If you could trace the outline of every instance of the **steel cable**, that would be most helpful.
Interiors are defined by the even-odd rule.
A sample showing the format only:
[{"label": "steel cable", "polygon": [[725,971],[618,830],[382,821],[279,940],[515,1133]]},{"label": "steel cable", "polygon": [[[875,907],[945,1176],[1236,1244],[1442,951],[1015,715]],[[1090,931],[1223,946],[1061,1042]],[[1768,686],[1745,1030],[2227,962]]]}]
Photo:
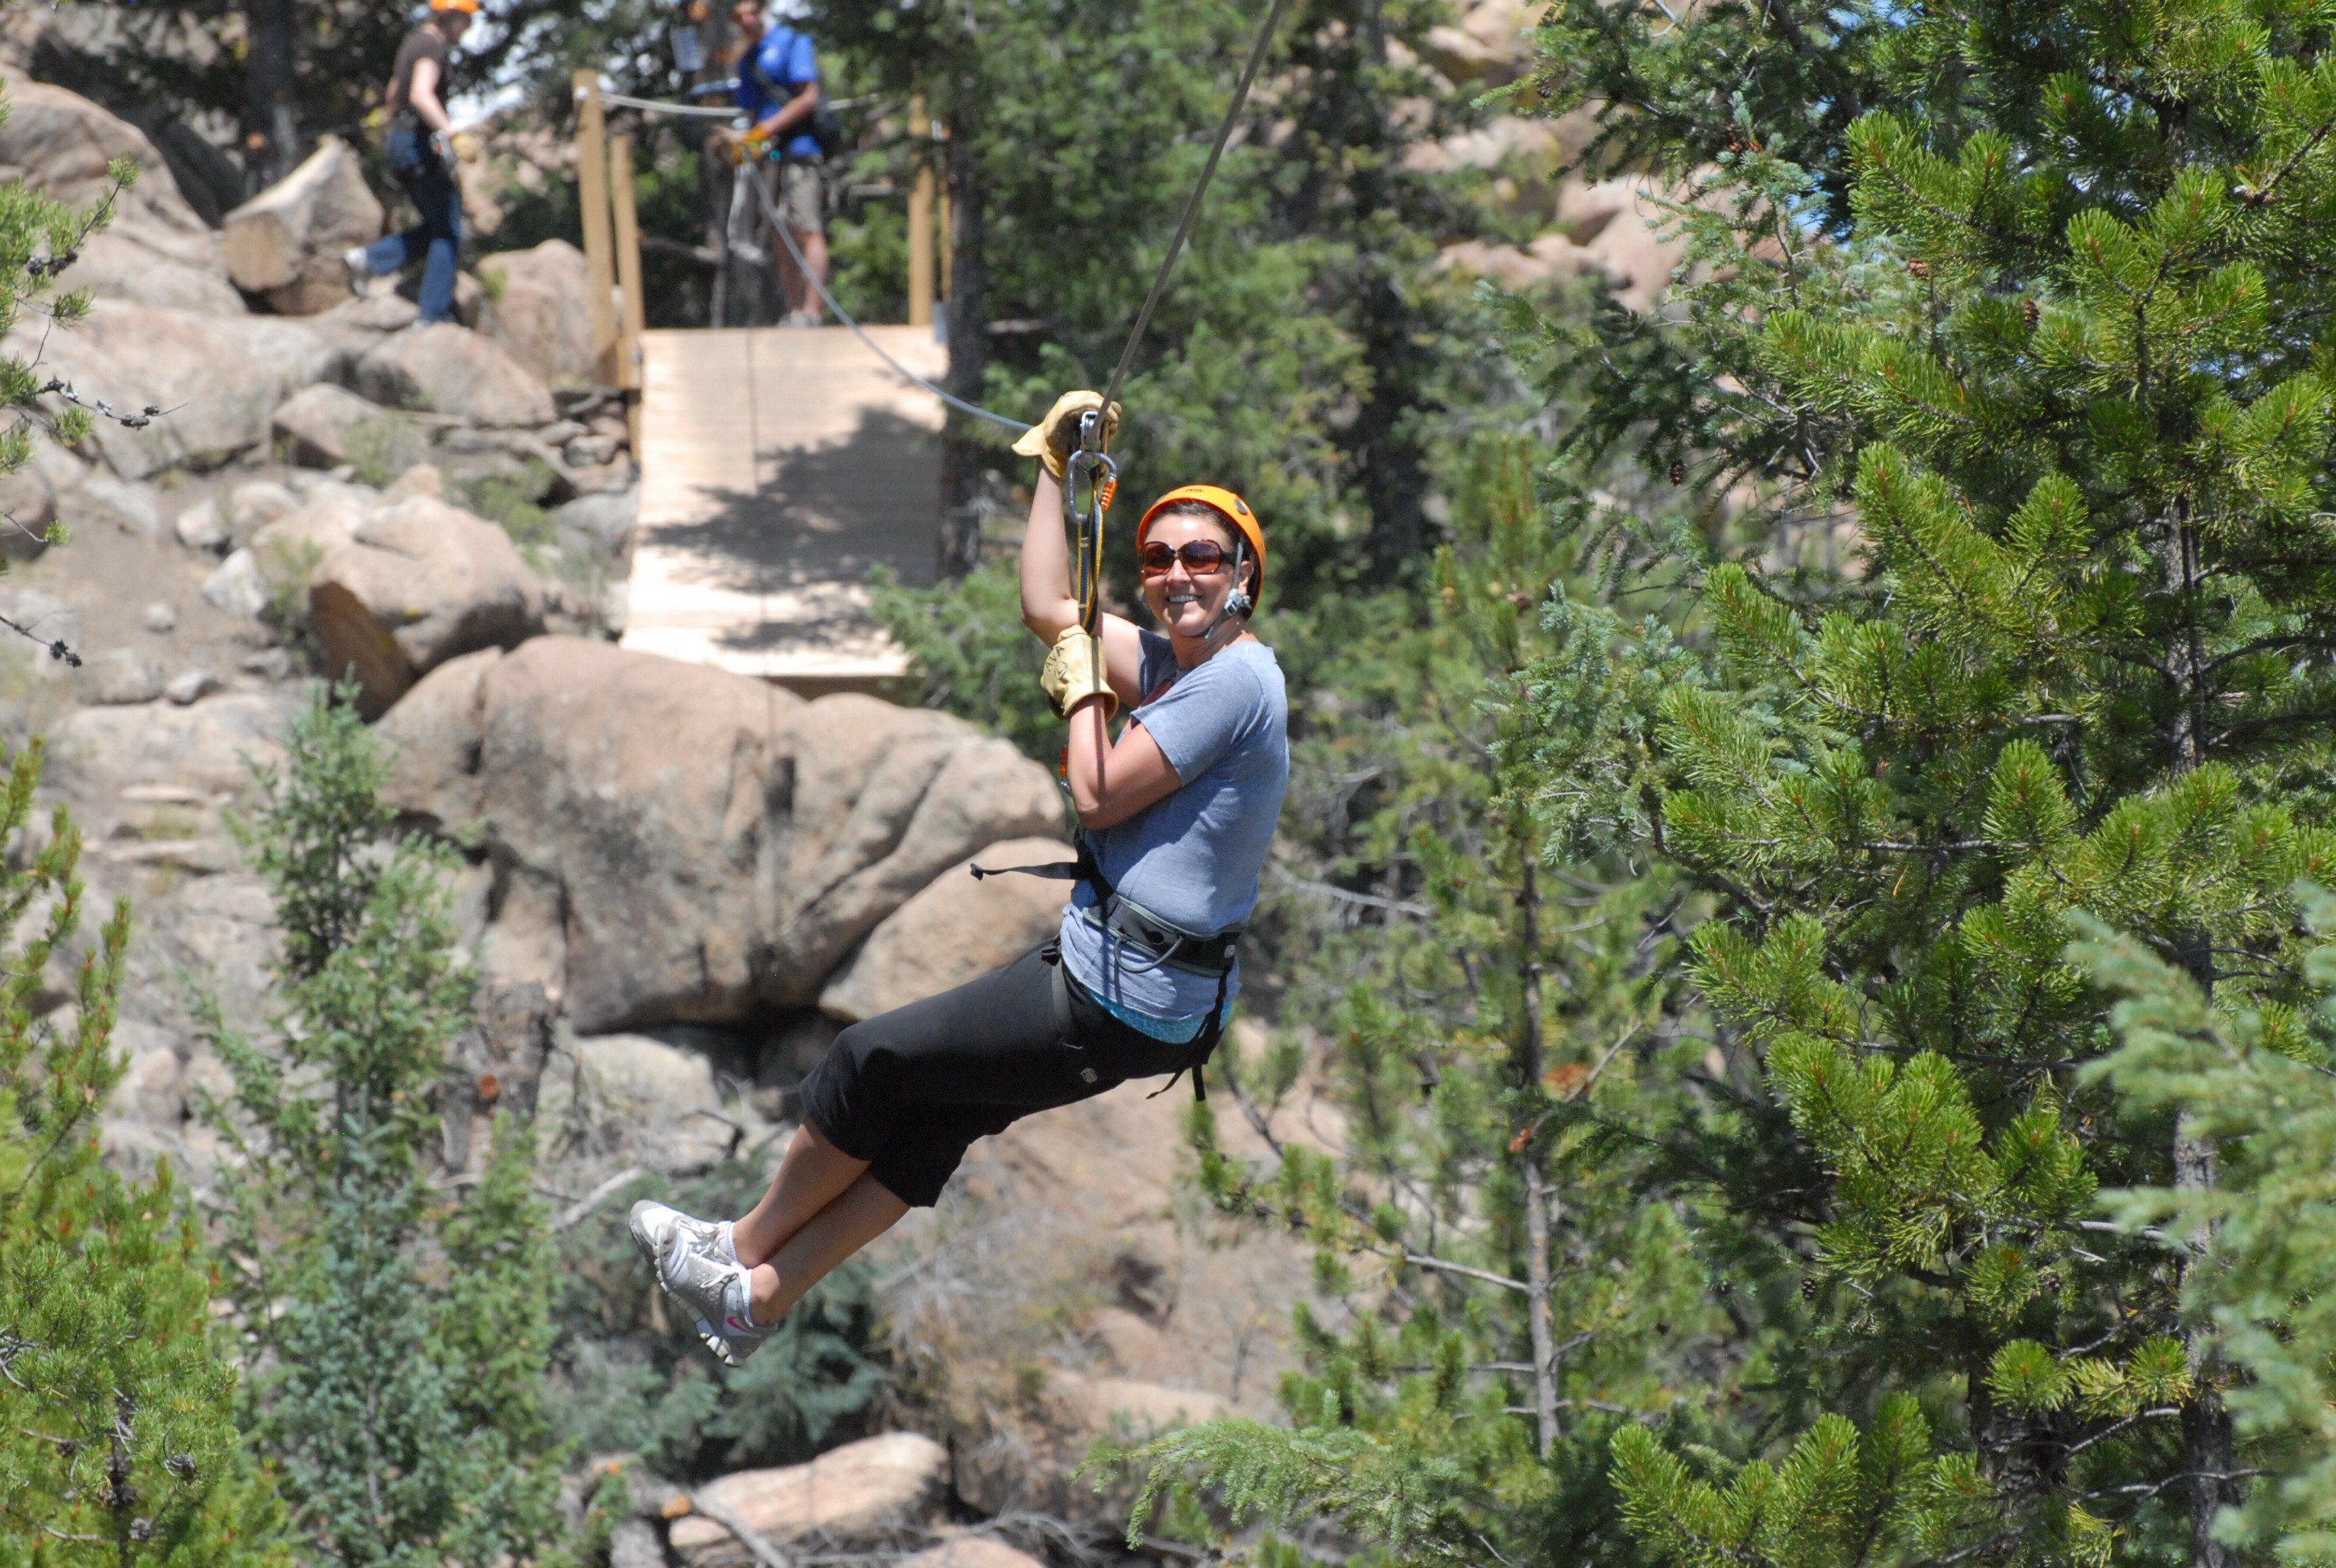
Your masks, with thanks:
[{"label": "steel cable", "polygon": [[1233,97],[1222,122],[1201,177],[1186,204],[1177,229],[1121,355],[1103,397],[1106,409],[1118,395],[1157,304],[1163,297],[1173,268],[1196,221],[1203,198],[1288,5],[1288,0],[1274,1],[1251,48]]}]

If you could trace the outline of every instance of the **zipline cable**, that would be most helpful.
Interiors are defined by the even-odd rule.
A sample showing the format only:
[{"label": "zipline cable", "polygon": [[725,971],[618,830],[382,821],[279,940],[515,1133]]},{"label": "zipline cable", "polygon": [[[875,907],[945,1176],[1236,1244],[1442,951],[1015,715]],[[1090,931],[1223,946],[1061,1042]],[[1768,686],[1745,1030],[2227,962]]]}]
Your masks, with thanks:
[{"label": "zipline cable", "polygon": [[[1202,170],[1103,395],[1099,411],[1082,419],[1079,448],[1066,463],[1062,492],[1066,519],[1075,538],[1074,560],[1082,627],[1090,636],[1089,652],[1097,682],[1103,678],[1100,630],[1105,517],[1117,487],[1117,468],[1105,451],[1110,414],[1182,250],[1196,223],[1207,190],[1286,10],[1289,0],[1274,0],[1252,45]],[[1082,472],[1089,492],[1084,507],[1076,502]]]},{"label": "zipline cable", "polygon": [[1187,203],[1177,229],[1125,345],[1103,397],[1106,411],[1123,385],[1154,310],[1164,292],[1172,269],[1196,221],[1203,198],[1288,5],[1288,0],[1275,0],[1251,49],[1235,93],[1223,118],[1202,174]]}]

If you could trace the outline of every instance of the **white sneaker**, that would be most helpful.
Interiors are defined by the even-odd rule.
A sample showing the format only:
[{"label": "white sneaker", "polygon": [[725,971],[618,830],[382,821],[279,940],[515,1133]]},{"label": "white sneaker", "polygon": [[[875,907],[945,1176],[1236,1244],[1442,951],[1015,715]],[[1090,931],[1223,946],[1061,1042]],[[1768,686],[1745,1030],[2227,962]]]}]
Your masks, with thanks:
[{"label": "white sneaker", "polygon": [[699,1324],[701,1337],[721,1359],[733,1368],[743,1366],[777,1329],[778,1323],[762,1324],[753,1320],[751,1303],[751,1273],[742,1267],[735,1267],[724,1283],[723,1313],[715,1325]]},{"label": "white sneaker", "polygon": [[644,1258],[654,1271],[661,1268],[663,1258],[685,1243],[706,1249],[727,1266],[738,1266],[731,1222],[699,1220],[659,1202],[641,1199],[629,1210],[628,1228]]},{"label": "white sneaker", "polygon": [[643,1200],[632,1206],[628,1227],[661,1287],[690,1317],[702,1339],[725,1364],[741,1366],[759,1345],[761,1336],[742,1305],[737,1314],[742,1322],[731,1326],[734,1286],[739,1304],[746,1300],[747,1273],[737,1259],[731,1222],[699,1220],[656,1201]]},{"label": "white sneaker", "polygon": [[375,276],[367,257],[366,247],[351,247],[344,251],[342,258],[348,274],[349,284],[354,292],[365,293],[366,284]]}]

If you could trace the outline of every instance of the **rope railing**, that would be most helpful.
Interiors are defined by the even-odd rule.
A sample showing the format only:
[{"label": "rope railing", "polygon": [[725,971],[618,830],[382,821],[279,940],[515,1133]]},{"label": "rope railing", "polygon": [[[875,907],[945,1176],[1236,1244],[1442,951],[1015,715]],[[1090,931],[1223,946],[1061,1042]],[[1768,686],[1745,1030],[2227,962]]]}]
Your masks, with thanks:
[{"label": "rope railing", "polygon": [[811,281],[826,307],[869,348],[899,375],[967,414],[1001,424],[1017,433],[1032,428],[1030,424],[1000,414],[959,398],[905,367],[878,343],[834,297],[825,283],[813,271],[791,232],[780,219],[765,180],[758,177],[749,180],[765,216],[803,276]]},{"label": "rope railing", "polygon": [[[1115,365],[1104,396],[1106,408],[1115,399],[1131,370],[1140,345],[1181,253],[1195,225],[1206,193],[1288,5],[1288,0],[1273,0],[1249,53],[1236,89],[1222,120],[1200,178],[1186,202],[1180,221]],[[964,413],[1022,433],[1032,425],[963,400],[907,368],[873,339],[841,304],[813,269],[777,212],[766,181],[757,168],[745,182],[753,185],[762,211],[803,276],[811,282],[826,307],[897,375]],[[647,100],[602,91],[603,102],[650,112],[692,116],[728,116],[736,111]]]}]

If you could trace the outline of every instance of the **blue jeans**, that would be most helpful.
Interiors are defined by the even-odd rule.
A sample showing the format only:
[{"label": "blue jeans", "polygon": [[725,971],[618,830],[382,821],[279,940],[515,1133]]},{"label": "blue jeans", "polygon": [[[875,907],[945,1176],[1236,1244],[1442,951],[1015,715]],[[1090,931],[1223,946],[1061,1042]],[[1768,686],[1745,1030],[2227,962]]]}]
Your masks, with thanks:
[{"label": "blue jeans", "polygon": [[381,239],[366,249],[367,268],[377,276],[398,272],[419,253],[426,251],[419,300],[419,317],[423,323],[453,321],[453,301],[461,217],[461,192],[450,170],[431,148],[425,132],[394,128],[388,136],[387,150],[391,171],[418,209],[420,222],[406,231]]}]

